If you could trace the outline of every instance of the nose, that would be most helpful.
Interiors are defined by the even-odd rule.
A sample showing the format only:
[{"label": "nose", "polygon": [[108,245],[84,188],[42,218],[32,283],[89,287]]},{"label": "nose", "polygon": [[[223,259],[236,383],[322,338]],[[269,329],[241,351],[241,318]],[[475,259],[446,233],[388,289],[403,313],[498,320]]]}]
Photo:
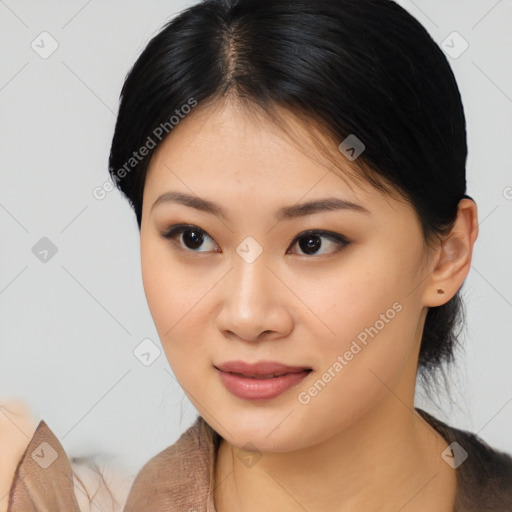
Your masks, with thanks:
[{"label": "nose", "polygon": [[250,342],[259,342],[265,340],[274,340],[288,335],[293,328],[293,320],[290,302],[293,296],[271,268],[271,263],[261,254],[254,262],[249,263],[238,257],[234,258],[234,268],[227,274],[221,293],[221,305],[217,321],[218,330],[226,337]]}]

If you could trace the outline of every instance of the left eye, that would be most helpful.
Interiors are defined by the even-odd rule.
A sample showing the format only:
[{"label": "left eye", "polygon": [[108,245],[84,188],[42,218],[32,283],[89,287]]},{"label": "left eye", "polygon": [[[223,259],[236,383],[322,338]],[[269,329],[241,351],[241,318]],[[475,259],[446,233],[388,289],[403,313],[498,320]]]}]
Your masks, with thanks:
[{"label": "left eye", "polygon": [[[303,253],[303,255],[311,255],[326,246],[328,248],[335,248],[330,252],[333,254],[338,252],[350,243],[344,236],[336,233],[321,231],[308,231],[300,234],[294,239],[294,243],[292,245],[298,244],[300,249]],[[327,245],[322,241],[323,239],[327,240]]]},{"label": "left eye", "polygon": [[[298,245],[301,252],[299,255],[307,256],[316,255],[320,249],[327,249],[328,253],[332,254],[338,252],[350,243],[343,235],[331,232],[310,230],[299,234],[294,240],[291,247]],[[215,252],[221,252],[213,239],[202,229],[192,225],[176,225],[162,235],[165,238],[179,244],[180,249],[188,250],[190,252],[208,252],[213,250]],[[206,241],[210,241],[210,249],[202,250],[199,249]]]}]

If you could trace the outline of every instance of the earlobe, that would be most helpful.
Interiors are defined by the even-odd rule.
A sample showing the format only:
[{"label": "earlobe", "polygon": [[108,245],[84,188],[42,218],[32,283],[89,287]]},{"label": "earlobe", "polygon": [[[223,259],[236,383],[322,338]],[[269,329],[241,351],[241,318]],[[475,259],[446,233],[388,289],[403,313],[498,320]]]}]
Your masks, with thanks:
[{"label": "earlobe", "polygon": [[456,293],[462,285],[470,269],[474,243],[478,235],[478,220],[476,203],[470,199],[463,199],[459,202],[457,218],[449,234],[442,240],[436,261],[424,292],[424,305],[430,307],[439,306],[449,301]]}]

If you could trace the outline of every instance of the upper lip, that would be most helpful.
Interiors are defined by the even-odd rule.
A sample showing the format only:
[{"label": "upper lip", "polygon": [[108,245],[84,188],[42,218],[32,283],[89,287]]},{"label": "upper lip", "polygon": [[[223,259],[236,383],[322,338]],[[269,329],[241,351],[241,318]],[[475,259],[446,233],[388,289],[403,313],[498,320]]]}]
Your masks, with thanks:
[{"label": "upper lip", "polygon": [[248,363],[238,360],[236,361],[230,361],[214,366],[223,372],[236,373],[248,376],[259,376],[273,374],[280,375],[295,372],[299,372],[312,369],[308,367],[289,366],[278,362],[268,361],[262,361],[255,363]]}]

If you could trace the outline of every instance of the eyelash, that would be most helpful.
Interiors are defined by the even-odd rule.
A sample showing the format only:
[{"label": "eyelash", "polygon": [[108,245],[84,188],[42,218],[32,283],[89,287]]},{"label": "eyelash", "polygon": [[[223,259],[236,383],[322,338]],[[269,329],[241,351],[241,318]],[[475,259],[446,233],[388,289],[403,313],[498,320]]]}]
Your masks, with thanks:
[{"label": "eyelash", "polygon": [[[210,251],[200,251],[182,247],[176,239],[180,235],[186,231],[195,231],[202,235],[204,235],[211,240],[217,245],[213,238],[200,228],[194,225],[183,224],[179,224],[173,226],[167,231],[162,234],[162,237],[171,241],[180,246],[178,247],[186,252],[195,253],[206,253]],[[291,247],[293,247],[301,238],[309,236],[317,236],[328,239],[338,245],[337,249],[332,253],[330,255],[338,253],[340,251],[351,243],[346,237],[338,233],[321,230],[308,230],[298,234],[292,242]],[[315,255],[299,254],[299,256],[306,257],[315,257]]]}]

